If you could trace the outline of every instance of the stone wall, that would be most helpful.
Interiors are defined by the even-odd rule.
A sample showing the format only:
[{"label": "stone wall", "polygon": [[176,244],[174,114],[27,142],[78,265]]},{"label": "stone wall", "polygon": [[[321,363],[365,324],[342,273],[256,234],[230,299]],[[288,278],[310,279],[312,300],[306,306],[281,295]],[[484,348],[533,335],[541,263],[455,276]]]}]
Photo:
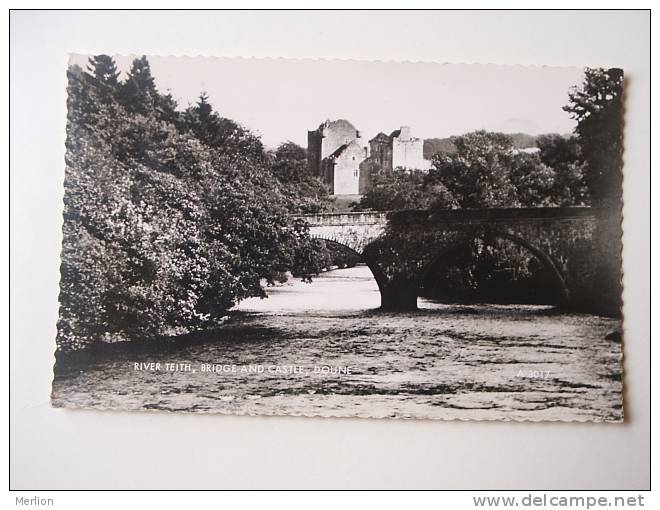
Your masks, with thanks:
[{"label": "stone wall", "polygon": [[395,136],[392,141],[392,168],[417,169],[423,170],[429,168],[429,163],[423,157],[423,140],[414,138],[404,139]]},{"label": "stone wall", "polygon": [[[340,119],[335,121],[326,121],[313,131],[308,131],[308,167],[311,174],[319,177],[330,187],[333,194],[357,194],[359,187],[359,164],[366,156],[362,147],[362,140],[359,132],[348,120]],[[355,145],[360,146],[359,155],[357,150],[349,147],[351,152],[347,160],[342,154],[336,154],[341,147],[347,145]],[[356,169],[358,175],[353,175]]]},{"label": "stone wall", "polygon": [[353,125],[348,121],[340,119],[328,123],[321,126],[322,137],[321,158],[326,158],[333,154],[338,148],[359,138],[359,133]]},{"label": "stone wall", "polygon": [[372,189],[373,183],[373,175],[377,172],[380,167],[370,158],[366,158],[360,165],[359,174],[359,189],[358,191],[360,195],[363,195]]},{"label": "stone wall", "polygon": [[350,213],[307,215],[301,216],[309,225],[311,237],[334,241],[348,247],[360,255],[368,244],[382,235],[387,223],[387,213],[370,213],[361,212],[357,213]]},{"label": "stone wall", "polygon": [[317,130],[313,131],[308,131],[307,158],[309,171],[312,176],[322,177],[321,168],[322,137],[322,134]]},{"label": "stone wall", "polygon": [[353,142],[334,159],[333,172],[333,194],[338,195],[357,195],[359,192],[359,185],[360,165],[365,158],[364,149],[359,146],[357,142]]},{"label": "stone wall", "polygon": [[392,170],[392,146],[391,139],[386,135],[381,133],[369,142],[370,146],[370,150],[369,159],[372,165],[372,168],[379,168],[387,171]]}]

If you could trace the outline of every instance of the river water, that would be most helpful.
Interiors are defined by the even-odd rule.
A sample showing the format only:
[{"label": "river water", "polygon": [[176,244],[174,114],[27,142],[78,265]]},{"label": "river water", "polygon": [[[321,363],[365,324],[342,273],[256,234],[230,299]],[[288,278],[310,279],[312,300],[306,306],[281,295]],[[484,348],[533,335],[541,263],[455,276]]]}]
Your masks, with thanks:
[{"label": "river water", "polygon": [[619,320],[591,315],[561,313],[548,306],[492,305],[442,305],[420,299],[418,313],[385,313],[378,311],[379,292],[368,268],[362,266],[323,273],[308,284],[295,280],[268,289],[269,299],[248,299],[235,308],[240,314],[204,341],[159,354],[128,355],[95,363],[85,369],[54,379],[52,401],[54,406],[139,410],[155,410],[273,415],[281,414],[350,417],[461,419],[619,421],[623,418],[621,342],[606,339],[606,335],[619,327]]}]

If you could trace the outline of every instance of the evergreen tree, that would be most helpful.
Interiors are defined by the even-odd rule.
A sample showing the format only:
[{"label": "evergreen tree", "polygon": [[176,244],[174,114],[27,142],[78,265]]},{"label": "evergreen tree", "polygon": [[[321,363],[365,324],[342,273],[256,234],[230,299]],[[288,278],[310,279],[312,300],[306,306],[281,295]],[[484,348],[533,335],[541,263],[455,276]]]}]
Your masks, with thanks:
[{"label": "evergreen tree", "polygon": [[94,85],[91,76],[87,73],[78,65],[71,65],[67,71],[68,84],[67,91],[67,146],[75,144],[78,138],[77,131],[82,128],[88,126],[94,122],[94,118],[99,109],[99,104]]},{"label": "evergreen tree", "polygon": [[179,121],[179,113],[177,110],[177,102],[169,91],[165,94],[158,94],[155,98],[155,105],[156,115],[162,120],[170,123],[177,124]]},{"label": "evergreen tree", "polygon": [[120,100],[124,107],[130,112],[145,114],[151,112],[154,108],[157,93],[154,79],[151,73],[151,67],[145,55],[134,60],[126,80],[122,85],[120,91]]},{"label": "evergreen tree", "polygon": [[190,131],[205,144],[226,153],[240,153],[243,158],[264,163],[266,155],[263,145],[258,137],[254,135],[234,121],[220,116],[213,108],[206,93],[202,91],[196,104],[186,109],[182,116],[181,129]]},{"label": "evergreen tree", "polygon": [[89,58],[87,69],[91,76],[95,84],[100,97],[105,102],[110,102],[117,92],[119,85],[118,77],[120,76],[113,58],[107,55],[99,55]]}]

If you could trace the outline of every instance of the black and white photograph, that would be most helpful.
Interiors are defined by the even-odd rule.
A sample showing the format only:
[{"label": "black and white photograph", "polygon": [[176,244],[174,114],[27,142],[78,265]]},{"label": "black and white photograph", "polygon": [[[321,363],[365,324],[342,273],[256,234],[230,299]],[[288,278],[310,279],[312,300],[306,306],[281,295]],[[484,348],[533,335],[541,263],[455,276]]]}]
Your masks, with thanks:
[{"label": "black and white photograph", "polygon": [[620,422],[624,420],[621,240],[624,70],[618,68],[523,66],[335,60],[185,57],[138,55],[71,55],[68,62],[66,156],[58,322],[51,406],[111,410],[335,417],[539,421]]}]

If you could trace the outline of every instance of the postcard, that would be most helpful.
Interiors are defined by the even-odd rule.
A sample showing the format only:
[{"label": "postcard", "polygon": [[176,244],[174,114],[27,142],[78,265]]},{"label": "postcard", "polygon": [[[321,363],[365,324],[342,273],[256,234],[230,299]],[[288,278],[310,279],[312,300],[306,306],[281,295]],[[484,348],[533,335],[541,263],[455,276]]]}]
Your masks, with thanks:
[{"label": "postcard", "polygon": [[68,106],[60,304],[51,404],[59,408],[336,417],[485,420],[622,422],[623,414],[621,246],[624,71],[619,69],[319,60],[86,55],[71,55],[68,70]]}]

